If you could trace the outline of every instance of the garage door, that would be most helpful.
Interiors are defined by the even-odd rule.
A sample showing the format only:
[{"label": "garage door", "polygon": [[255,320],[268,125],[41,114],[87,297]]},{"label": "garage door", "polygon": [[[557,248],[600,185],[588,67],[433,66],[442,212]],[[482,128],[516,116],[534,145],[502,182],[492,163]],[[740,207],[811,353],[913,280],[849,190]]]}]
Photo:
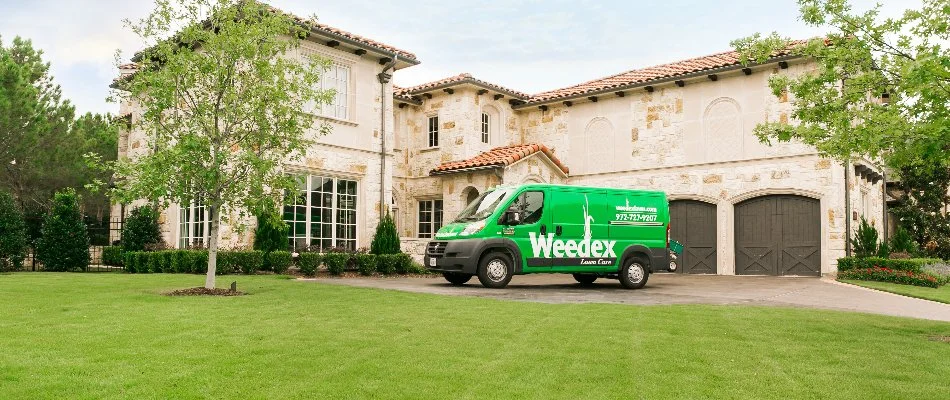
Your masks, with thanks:
[{"label": "garage door", "polygon": [[684,245],[683,253],[678,260],[678,272],[694,274],[715,274],[717,270],[717,235],[716,206],[705,202],[686,200],[670,201],[671,239],[676,240]]},{"label": "garage door", "polygon": [[751,199],[736,205],[735,213],[736,261],[736,274],[755,275],[795,275],[820,276],[820,216],[818,200],[792,195],[775,195]]}]

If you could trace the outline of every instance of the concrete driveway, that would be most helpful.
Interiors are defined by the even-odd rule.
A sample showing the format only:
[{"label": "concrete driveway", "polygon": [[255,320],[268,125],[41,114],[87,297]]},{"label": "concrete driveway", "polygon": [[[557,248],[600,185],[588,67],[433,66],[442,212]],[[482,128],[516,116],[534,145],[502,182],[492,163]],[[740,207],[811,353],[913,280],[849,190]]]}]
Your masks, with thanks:
[{"label": "concrete driveway", "polygon": [[870,313],[944,321],[950,322],[950,305],[896,295],[837,282],[829,279],[778,277],[715,276],[660,274],[651,275],[646,287],[639,290],[626,290],[621,288],[618,281],[602,279],[589,286],[582,286],[576,283],[570,275],[552,274],[515,276],[506,289],[484,289],[475,278],[462,287],[450,286],[442,277],[428,278],[324,278],[315,280],[324,283],[445,295],[483,297],[510,300],[556,303],[608,303],[640,305],[695,304],[805,307]]}]

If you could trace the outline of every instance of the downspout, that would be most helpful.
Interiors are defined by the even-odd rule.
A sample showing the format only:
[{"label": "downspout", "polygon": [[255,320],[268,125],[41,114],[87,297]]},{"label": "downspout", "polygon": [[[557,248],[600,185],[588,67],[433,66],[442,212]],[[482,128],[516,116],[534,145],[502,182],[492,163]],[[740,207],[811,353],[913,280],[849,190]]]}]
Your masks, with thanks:
[{"label": "downspout", "polygon": [[881,166],[882,182],[882,205],[883,213],[882,218],[883,242],[886,243],[888,242],[888,233],[889,229],[888,222],[888,209],[887,202],[886,185],[887,181],[886,168]]},{"label": "downspout", "polygon": [[385,84],[391,80],[392,74],[386,73],[395,67],[398,59],[398,55],[393,53],[393,60],[383,68],[382,72],[377,75],[378,80],[381,84],[380,89],[380,136],[381,140],[380,159],[380,187],[379,202],[380,222],[382,219],[385,207],[388,213],[385,197],[386,158],[386,106],[386,97]]},{"label": "downspout", "polygon": [[845,244],[846,256],[851,258],[851,245],[850,241],[851,237],[851,217],[850,184],[851,165],[850,158],[844,162],[845,188],[845,226],[846,230],[845,237],[846,242]]}]

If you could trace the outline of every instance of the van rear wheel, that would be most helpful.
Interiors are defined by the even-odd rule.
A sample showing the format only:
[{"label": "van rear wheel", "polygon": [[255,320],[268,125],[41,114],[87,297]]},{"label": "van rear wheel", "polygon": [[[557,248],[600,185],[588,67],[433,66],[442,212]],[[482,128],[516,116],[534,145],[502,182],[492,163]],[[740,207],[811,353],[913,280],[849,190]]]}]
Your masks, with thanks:
[{"label": "van rear wheel", "polygon": [[646,285],[649,275],[649,271],[642,260],[634,258],[628,261],[621,270],[619,275],[619,279],[623,287],[629,289],[640,289]]},{"label": "van rear wheel", "polygon": [[482,285],[487,288],[504,288],[510,281],[513,274],[513,261],[508,255],[500,252],[491,252],[481,260],[478,270],[478,278]]},{"label": "van rear wheel", "polygon": [[593,283],[599,277],[595,274],[573,274],[573,278],[579,283],[583,285],[589,285]]},{"label": "van rear wheel", "polygon": [[464,285],[466,283],[471,279],[473,275],[461,273],[449,272],[443,272],[443,276],[447,281],[453,285],[458,286]]}]

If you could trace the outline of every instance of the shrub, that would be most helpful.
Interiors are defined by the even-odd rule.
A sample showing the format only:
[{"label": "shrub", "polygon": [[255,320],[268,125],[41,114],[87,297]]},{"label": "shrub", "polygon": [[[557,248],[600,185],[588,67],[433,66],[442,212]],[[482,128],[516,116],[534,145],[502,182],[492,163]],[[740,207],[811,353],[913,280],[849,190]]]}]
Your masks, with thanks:
[{"label": "shrub", "polygon": [[27,236],[26,225],[23,214],[12,195],[4,191],[0,191],[0,271],[17,270],[21,268],[27,252]]},{"label": "shrub", "polygon": [[37,245],[37,258],[47,271],[78,271],[85,270],[90,261],[89,244],[86,227],[83,221],[79,206],[79,197],[72,188],[55,193],[51,210],[46,216],[41,231],[41,237]]},{"label": "shrub", "polygon": [[876,257],[883,258],[889,258],[891,254],[891,250],[889,244],[886,242],[882,241],[879,245],[877,250]]},{"label": "shrub", "polygon": [[121,243],[123,248],[128,251],[142,251],[149,250],[150,246],[161,244],[162,240],[157,211],[148,205],[134,208],[125,220],[122,232],[122,239]]},{"label": "shrub", "polygon": [[256,214],[257,226],[254,239],[253,249],[262,251],[266,253],[273,251],[285,251],[289,249],[288,235],[289,227],[281,218],[280,214],[275,211],[271,211]]},{"label": "shrub", "polygon": [[394,261],[394,269],[396,273],[401,274],[406,274],[411,273],[413,268],[414,262],[411,257],[407,254],[403,253],[395,254]]},{"label": "shrub", "polygon": [[323,257],[321,254],[314,252],[305,252],[299,254],[297,265],[301,273],[307,276],[314,276],[317,270],[323,261]]},{"label": "shrub", "polygon": [[243,251],[233,252],[236,254],[238,270],[247,274],[254,274],[263,267],[265,258],[263,251],[254,250],[249,251]]},{"label": "shrub", "polygon": [[351,256],[347,253],[333,251],[324,254],[323,259],[328,271],[332,275],[342,275],[347,266],[350,261]]},{"label": "shrub", "polygon": [[902,271],[921,272],[923,267],[930,264],[940,263],[943,260],[924,258],[896,259],[892,259],[876,257],[859,258],[853,257],[838,258],[838,271],[846,271],[854,269],[865,269],[879,267]]},{"label": "shrub", "polygon": [[376,260],[377,256],[373,254],[357,254],[353,257],[354,259],[358,270],[361,275],[367,276],[372,275],[376,268]]},{"label": "shrub", "polygon": [[892,252],[913,254],[917,252],[917,245],[908,231],[902,227],[898,227],[894,235],[891,239],[890,246]]},{"label": "shrub", "polygon": [[859,258],[872,257],[877,253],[878,241],[878,231],[868,223],[866,219],[862,216],[860,224],[852,239],[850,239],[855,255]]},{"label": "shrub", "polygon": [[398,255],[392,254],[383,254],[377,256],[377,271],[382,274],[387,275],[394,274],[396,270],[397,259]]},{"label": "shrub", "polygon": [[110,266],[123,266],[123,251],[122,247],[118,246],[106,246],[102,248],[102,264]]},{"label": "shrub", "polygon": [[135,252],[135,257],[134,261],[136,266],[136,272],[141,273],[151,273],[151,265],[149,255],[149,253],[142,251],[144,252]]},{"label": "shrub", "polygon": [[292,254],[288,251],[281,251],[272,251],[267,254],[267,264],[274,273],[278,274],[284,274],[288,270],[292,263]]},{"label": "shrub", "polygon": [[371,245],[370,253],[378,255],[383,254],[396,254],[401,252],[400,247],[400,242],[394,221],[391,215],[388,212],[380,221],[376,229]]},{"label": "shrub", "polygon": [[894,270],[889,268],[875,267],[871,268],[862,268],[846,271],[839,273],[838,278],[841,279],[862,280],[888,282],[909,285],[936,288],[942,284],[940,278],[926,273],[907,271]]}]

